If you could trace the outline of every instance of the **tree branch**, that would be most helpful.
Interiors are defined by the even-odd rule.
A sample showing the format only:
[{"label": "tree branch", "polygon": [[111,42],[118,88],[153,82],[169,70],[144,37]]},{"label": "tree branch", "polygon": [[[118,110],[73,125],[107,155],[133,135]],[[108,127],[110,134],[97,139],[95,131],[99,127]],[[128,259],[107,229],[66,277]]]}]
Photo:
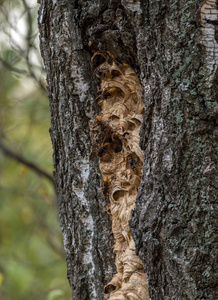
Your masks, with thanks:
[{"label": "tree branch", "polygon": [[51,175],[44,170],[39,167],[35,164],[29,161],[25,158],[9,149],[0,139],[0,148],[4,154],[12,159],[13,159],[22,164],[26,166],[36,173],[39,176],[43,176],[48,179],[49,179],[52,184],[54,184],[53,185],[55,189],[55,184],[52,175]]}]

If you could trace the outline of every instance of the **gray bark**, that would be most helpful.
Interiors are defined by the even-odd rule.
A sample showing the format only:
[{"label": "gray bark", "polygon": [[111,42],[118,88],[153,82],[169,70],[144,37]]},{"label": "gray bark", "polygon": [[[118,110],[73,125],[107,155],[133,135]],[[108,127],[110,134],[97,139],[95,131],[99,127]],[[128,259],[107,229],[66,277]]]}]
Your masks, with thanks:
[{"label": "gray bark", "polygon": [[[60,1],[40,0],[39,21],[41,51],[47,74],[48,90],[51,112],[51,136],[54,152],[53,158],[55,170],[54,175],[58,193],[60,222],[63,234],[69,282],[73,290],[74,299],[103,299],[103,286],[108,283],[115,272],[110,220],[104,208],[107,204],[100,187],[100,177],[97,158],[91,155],[91,143],[88,123],[99,111],[95,101],[98,81],[94,77],[90,61],[93,51],[109,51],[131,65],[139,76],[144,89],[144,102],[145,108],[144,121],[141,131],[141,146],[144,151],[144,171],[135,209],[132,215],[131,225],[137,250],[144,265],[145,271],[148,276],[150,299],[216,299],[215,288],[216,253],[215,226],[216,174],[217,108],[216,100],[218,88],[217,81],[217,30],[216,17],[208,19],[202,24],[201,15],[202,1],[189,0],[159,1],[104,0],[76,1],[64,0]],[[211,39],[214,51],[212,56],[202,28],[214,29],[214,34]],[[216,1],[211,0],[215,6]]]}]

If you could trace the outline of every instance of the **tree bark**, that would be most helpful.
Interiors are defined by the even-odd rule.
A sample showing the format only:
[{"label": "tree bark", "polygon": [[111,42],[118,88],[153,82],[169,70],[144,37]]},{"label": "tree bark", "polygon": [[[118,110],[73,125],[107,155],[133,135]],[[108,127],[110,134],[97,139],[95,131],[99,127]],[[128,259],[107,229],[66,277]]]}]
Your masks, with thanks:
[{"label": "tree bark", "polygon": [[63,234],[69,282],[73,290],[73,299],[103,299],[103,286],[109,282],[115,272],[114,256],[112,249],[111,222],[105,210],[107,204],[100,187],[100,175],[97,158],[91,154],[91,143],[88,122],[98,114],[99,109],[95,101],[98,81],[94,76],[90,62],[92,54],[97,51],[105,52],[109,51],[131,65],[138,75],[144,90],[144,102],[145,110],[140,145],[144,152],[144,169],[135,209],[132,214],[131,225],[137,251],[142,261],[148,278],[150,299],[216,299],[215,290],[216,253],[215,226],[216,174],[217,111],[218,71],[217,23],[218,19],[217,2],[213,0],[203,2],[191,0],[157,1],[110,0],[70,1],[41,0],[38,19],[40,34],[41,51],[47,73],[48,91],[51,113],[51,136],[54,152],[53,158],[55,171],[54,176],[58,194],[60,223]]}]

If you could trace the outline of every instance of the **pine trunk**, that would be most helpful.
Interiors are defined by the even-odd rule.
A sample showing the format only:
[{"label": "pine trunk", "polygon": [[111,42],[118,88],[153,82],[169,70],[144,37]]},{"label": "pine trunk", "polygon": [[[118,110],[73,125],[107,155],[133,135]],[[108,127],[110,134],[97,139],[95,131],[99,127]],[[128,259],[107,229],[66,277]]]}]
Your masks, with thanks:
[{"label": "pine trunk", "polygon": [[48,91],[51,113],[51,136],[53,147],[54,175],[58,194],[60,223],[63,234],[69,281],[73,291],[73,300],[104,299],[104,287],[116,273],[111,221],[105,209],[109,200],[102,195],[101,176],[97,157],[91,153],[92,142],[90,136],[89,122],[100,112],[96,101],[98,80],[94,75],[90,59],[97,50],[103,53],[109,52],[131,65],[141,81],[143,92],[145,113],[140,133],[140,145],[144,155],[144,169],[135,207],[130,224],[136,246],[136,251],[143,263],[148,280],[151,300],[216,299],[215,291],[216,279],[215,223],[217,218],[215,214],[216,186],[217,182],[216,175],[217,110],[218,74],[218,42],[217,37],[218,5],[215,0],[200,1],[188,0],[161,1],[103,0],[78,1],[68,0],[41,0],[38,19],[40,34],[41,51],[47,75]]}]

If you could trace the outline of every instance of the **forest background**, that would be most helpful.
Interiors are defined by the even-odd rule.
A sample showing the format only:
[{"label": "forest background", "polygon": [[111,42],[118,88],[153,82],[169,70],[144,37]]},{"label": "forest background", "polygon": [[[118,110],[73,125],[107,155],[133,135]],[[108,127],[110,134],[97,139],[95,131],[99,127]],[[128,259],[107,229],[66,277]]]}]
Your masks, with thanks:
[{"label": "forest background", "polygon": [[52,151],[49,133],[50,121],[49,103],[47,98],[45,76],[39,51],[39,45],[37,23],[37,14],[38,6],[35,0],[9,1],[2,0],[0,4],[0,299],[4,300],[27,299],[66,300],[71,299],[71,290],[67,280],[62,238],[57,215],[55,191],[51,175],[53,170],[52,161]]}]

